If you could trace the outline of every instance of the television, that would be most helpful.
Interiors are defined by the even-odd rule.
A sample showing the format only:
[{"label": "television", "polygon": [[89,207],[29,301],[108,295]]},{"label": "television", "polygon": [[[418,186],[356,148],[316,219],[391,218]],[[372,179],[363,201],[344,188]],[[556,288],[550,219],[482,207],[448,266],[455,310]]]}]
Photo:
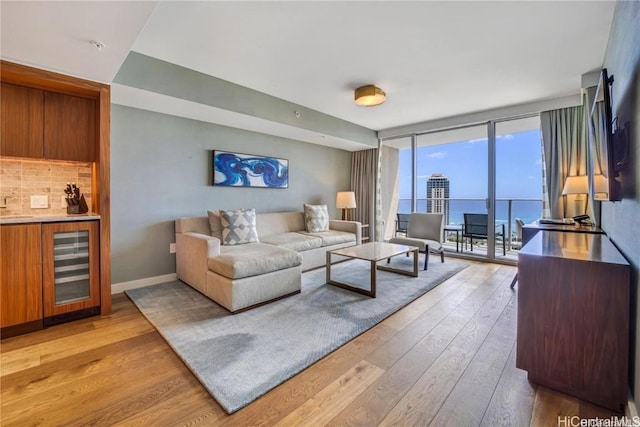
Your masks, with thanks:
[{"label": "television", "polygon": [[610,87],[613,83],[613,76],[608,76],[607,69],[602,69],[589,116],[589,188],[594,200],[605,201],[616,201],[621,200],[620,165],[616,158],[616,153],[614,145],[613,120]]}]

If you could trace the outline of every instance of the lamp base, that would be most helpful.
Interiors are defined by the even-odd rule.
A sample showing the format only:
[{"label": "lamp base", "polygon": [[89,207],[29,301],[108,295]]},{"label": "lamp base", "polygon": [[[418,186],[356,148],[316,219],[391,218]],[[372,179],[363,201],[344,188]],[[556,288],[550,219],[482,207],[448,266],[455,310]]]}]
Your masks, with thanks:
[{"label": "lamp base", "polygon": [[342,220],[347,220],[347,210],[348,209],[344,208],[342,210]]}]

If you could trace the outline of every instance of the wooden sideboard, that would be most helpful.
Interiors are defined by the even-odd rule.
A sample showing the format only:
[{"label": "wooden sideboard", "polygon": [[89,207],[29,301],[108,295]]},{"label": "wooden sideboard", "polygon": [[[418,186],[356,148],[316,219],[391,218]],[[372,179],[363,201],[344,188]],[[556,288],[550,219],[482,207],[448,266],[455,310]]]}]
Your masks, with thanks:
[{"label": "wooden sideboard", "polygon": [[545,224],[536,222],[531,224],[524,224],[522,231],[522,245],[524,246],[530,240],[540,231],[557,231],[575,233],[604,234],[604,231],[598,227],[594,226],[589,226],[570,224],[566,225],[556,224]]},{"label": "wooden sideboard", "polygon": [[572,233],[557,231],[539,231],[522,249],[518,256],[518,301],[516,366],[527,371],[529,380],[620,412],[627,401],[630,293],[630,265],[604,234]]}]

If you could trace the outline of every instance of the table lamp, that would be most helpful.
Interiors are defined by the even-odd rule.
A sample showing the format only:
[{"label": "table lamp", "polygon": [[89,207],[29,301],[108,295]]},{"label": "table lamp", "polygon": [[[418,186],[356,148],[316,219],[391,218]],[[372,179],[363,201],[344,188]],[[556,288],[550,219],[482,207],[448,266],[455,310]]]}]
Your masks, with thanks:
[{"label": "table lamp", "polygon": [[[586,174],[581,176],[571,176],[567,177],[562,193],[564,196],[571,195],[576,195],[575,202],[575,209],[574,213],[577,215],[583,212],[586,214],[587,205],[586,204],[586,197],[585,197],[588,193],[588,182]],[[581,209],[581,205],[584,200],[584,209]],[[566,216],[566,202],[565,204],[565,218]]]},{"label": "table lamp", "polygon": [[347,220],[347,210],[356,208],[355,192],[349,191],[345,191],[343,192],[338,192],[336,199],[336,207],[342,210],[342,220]]}]

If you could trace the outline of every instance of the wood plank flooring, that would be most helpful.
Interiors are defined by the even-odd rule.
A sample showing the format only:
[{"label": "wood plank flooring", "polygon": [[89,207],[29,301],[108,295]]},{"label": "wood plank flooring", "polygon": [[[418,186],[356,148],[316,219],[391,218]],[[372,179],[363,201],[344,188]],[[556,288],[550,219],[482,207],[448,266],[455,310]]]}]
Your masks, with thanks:
[{"label": "wood plank flooring", "polygon": [[608,418],[614,415],[610,411],[552,390],[529,383],[525,372],[515,368],[516,290],[508,288],[516,268],[492,264],[469,262],[468,268],[232,416],[225,413],[124,294],[114,295],[112,316],[86,319],[2,341],[0,352],[0,425],[5,426],[47,425],[200,426],[218,425],[339,426],[558,426],[558,417]]}]

